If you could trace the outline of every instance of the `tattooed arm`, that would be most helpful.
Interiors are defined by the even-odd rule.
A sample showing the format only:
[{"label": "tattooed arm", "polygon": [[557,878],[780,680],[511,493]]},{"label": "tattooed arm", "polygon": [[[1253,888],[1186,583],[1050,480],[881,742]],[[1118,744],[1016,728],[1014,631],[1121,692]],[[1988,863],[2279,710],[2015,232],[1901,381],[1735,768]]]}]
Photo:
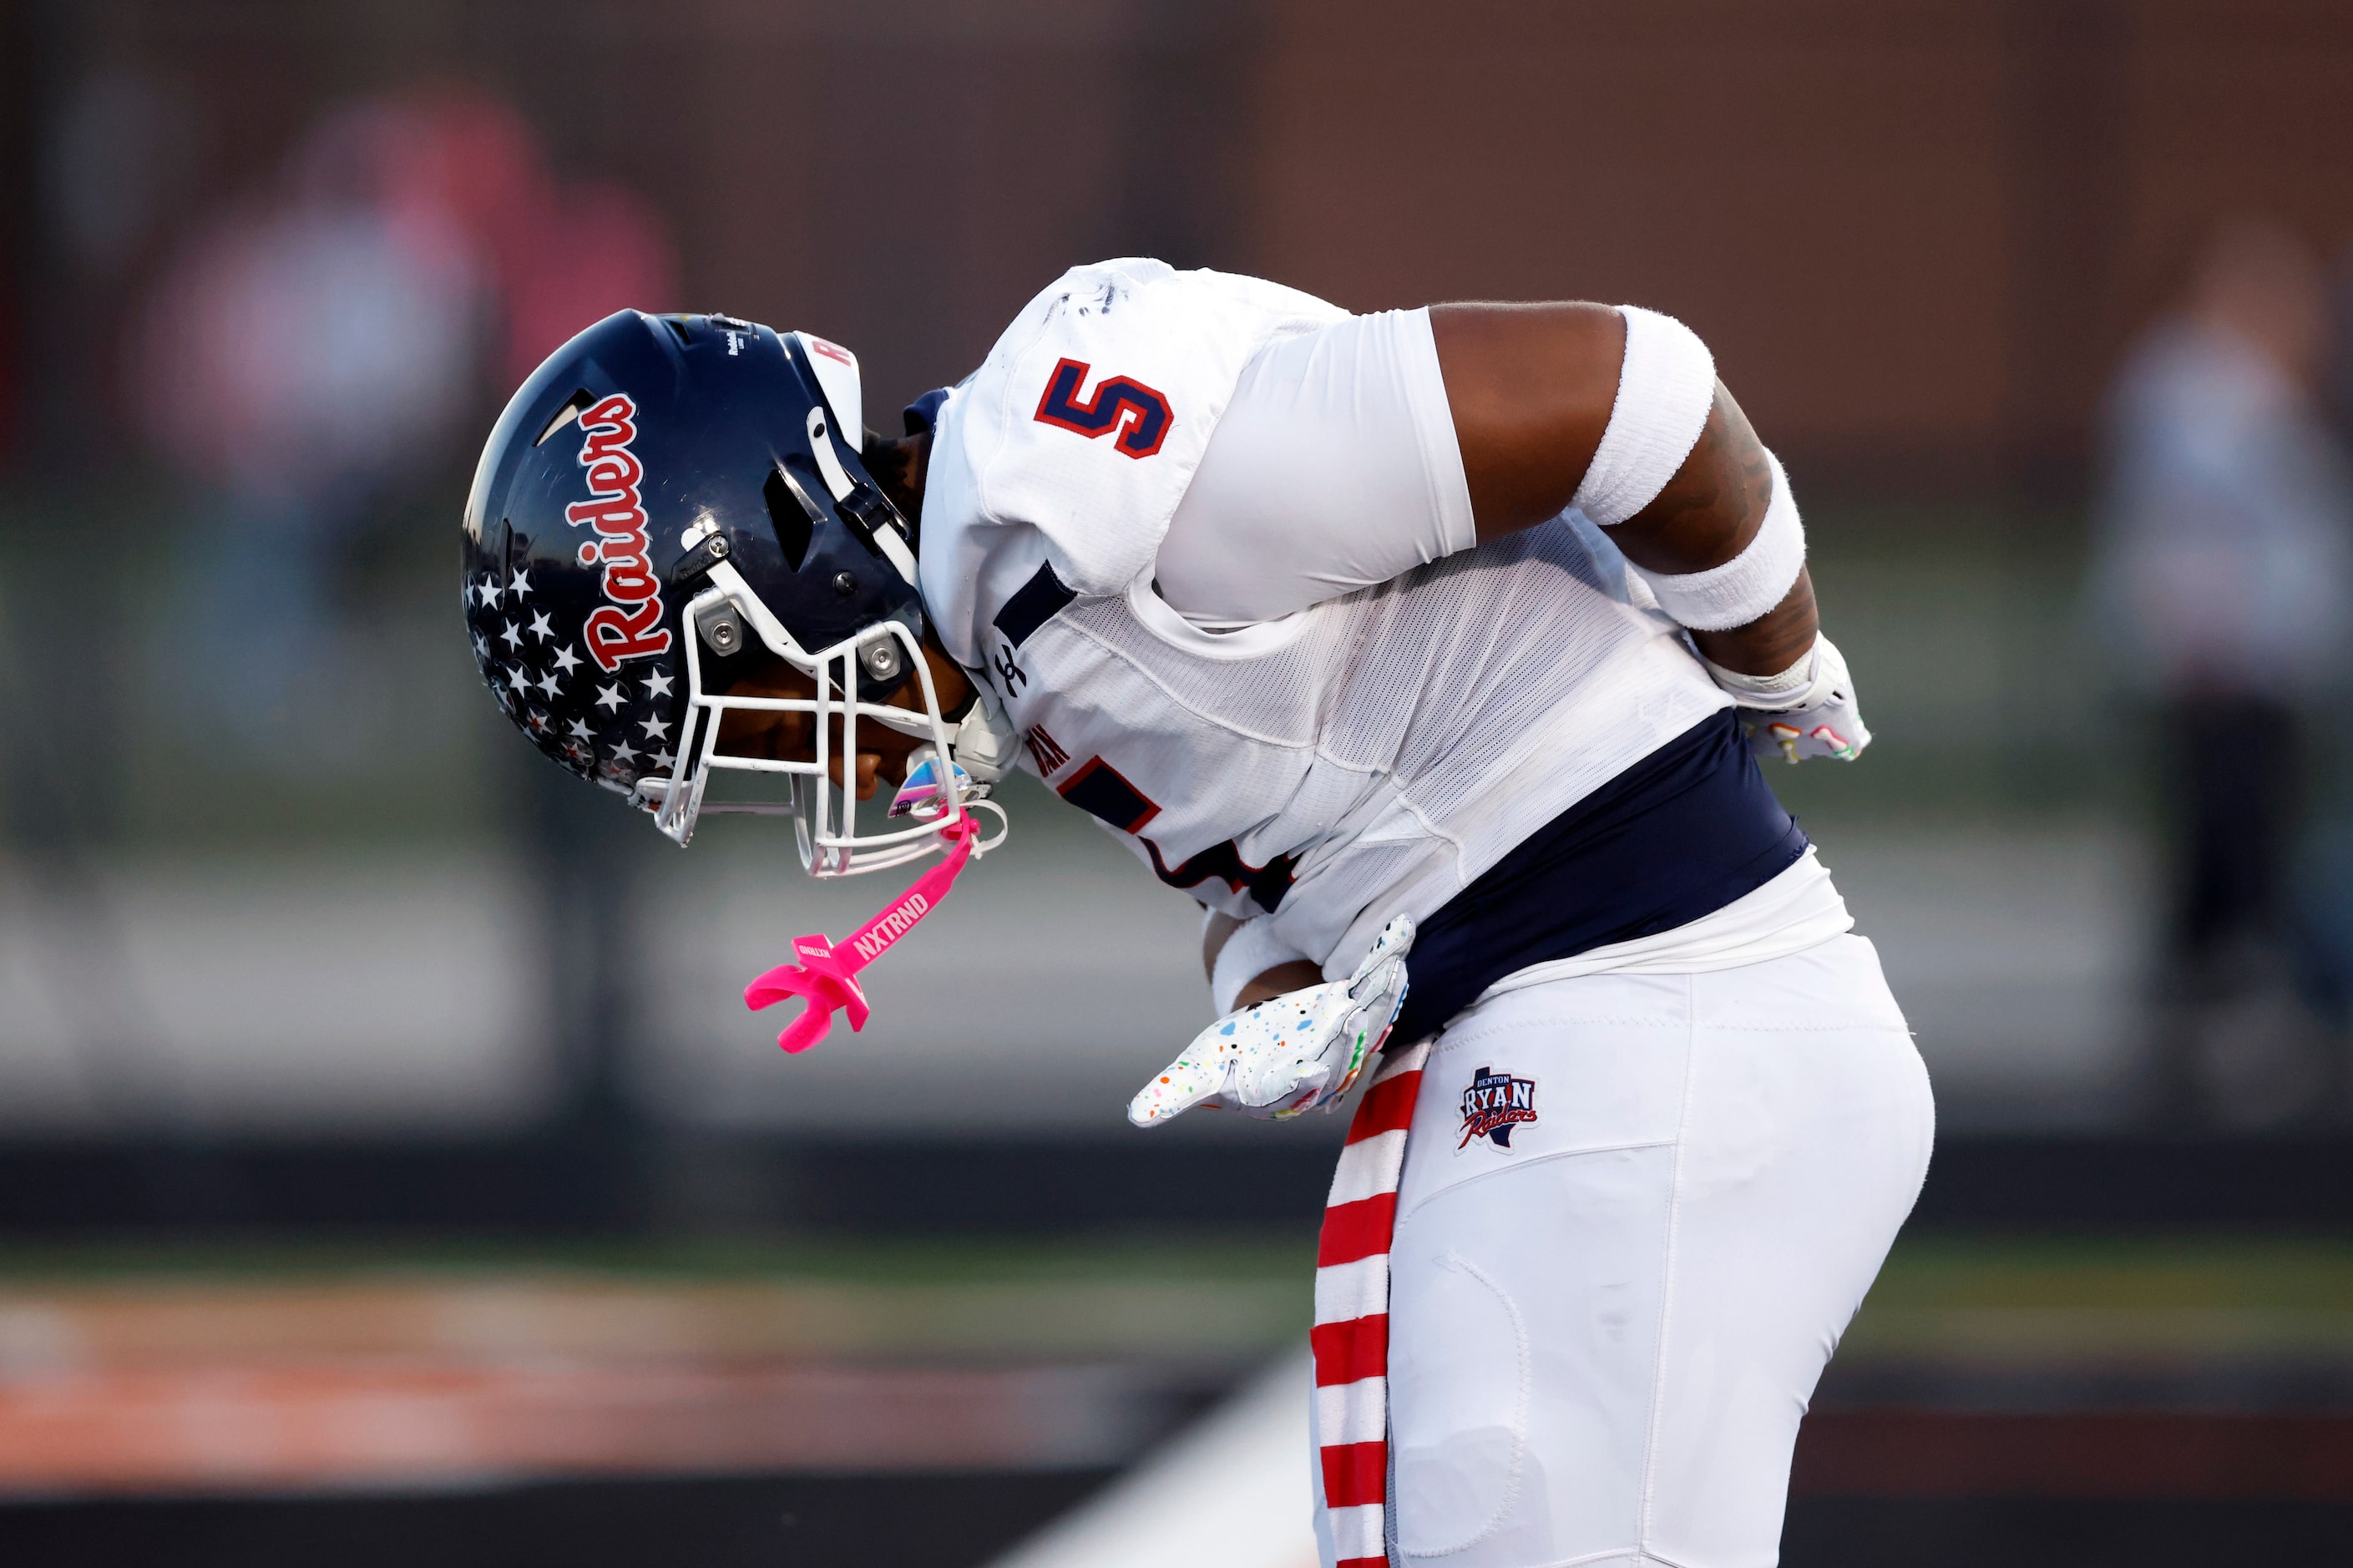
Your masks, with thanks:
[{"label": "tattooed arm", "polygon": [[[1542,522],[1563,510],[1574,495],[1610,420],[1624,344],[1624,320],[1614,308],[1587,304],[1434,306],[1431,323],[1468,481],[1477,534],[1482,541]],[[1704,571],[1735,558],[1757,533],[1772,492],[1765,449],[1731,394],[1719,383],[1704,429],[1681,468],[1650,505],[1609,532],[1629,559],[1656,573],[1681,574]],[[1715,664],[1743,674],[1766,675],[1786,668],[1813,644],[1819,624],[1810,577],[1802,571],[1780,605],[1747,626],[1692,634],[1702,653]]]}]

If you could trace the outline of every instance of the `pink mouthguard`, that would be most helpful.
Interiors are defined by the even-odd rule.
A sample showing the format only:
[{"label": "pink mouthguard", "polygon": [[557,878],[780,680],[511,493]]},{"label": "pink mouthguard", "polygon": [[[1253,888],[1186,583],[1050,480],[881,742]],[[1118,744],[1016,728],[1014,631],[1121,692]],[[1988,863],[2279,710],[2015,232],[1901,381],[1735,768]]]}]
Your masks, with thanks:
[{"label": "pink mouthguard", "polygon": [[808,1049],[827,1036],[837,1007],[845,1012],[853,1033],[861,1029],[871,1011],[853,975],[891,948],[944,897],[970,857],[978,825],[968,816],[942,832],[955,843],[945,857],[838,948],[819,932],[796,938],[792,947],[800,963],[782,964],[765,973],[745,987],[746,1007],[757,1011],[792,995],[803,997],[805,1011],[780,1033],[777,1044],[788,1054]]}]

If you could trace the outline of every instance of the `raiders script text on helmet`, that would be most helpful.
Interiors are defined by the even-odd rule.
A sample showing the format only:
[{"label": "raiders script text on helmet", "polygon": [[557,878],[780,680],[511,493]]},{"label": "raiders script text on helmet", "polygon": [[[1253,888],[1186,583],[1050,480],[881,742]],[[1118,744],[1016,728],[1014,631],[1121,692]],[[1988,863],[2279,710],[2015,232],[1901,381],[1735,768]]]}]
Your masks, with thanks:
[{"label": "raiders script text on helmet", "polygon": [[629,448],[638,433],[636,405],[626,393],[613,393],[584,412],[579,420],[585,437],[577,460],[586,471],[592,500],[568,505],[565,517],[572,525],[592,524],[599,538],[578,547],[581,565],[603,563],[602,589],[608,602],[588,614],[582,632],[586,651],[608,674],[626,659],[662,655],[670,650],[672,635],[660,625],[663,613],[659,580],[648,563],[648,520],[641,502],[642,465]]}]

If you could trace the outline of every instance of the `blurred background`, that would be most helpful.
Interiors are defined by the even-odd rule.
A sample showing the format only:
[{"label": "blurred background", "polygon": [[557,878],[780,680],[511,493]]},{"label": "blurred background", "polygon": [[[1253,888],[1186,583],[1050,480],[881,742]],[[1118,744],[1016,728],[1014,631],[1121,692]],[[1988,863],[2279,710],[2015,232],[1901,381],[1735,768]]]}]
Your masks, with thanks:
[{"label": "blurred background", "polygon": [[[455,605],[456,523],[474,451],[508,388],[569,333],[618,306],[723,310],[841,341],[863,356],[870,425],[972,367],[1023,301],[1071,263],[1132,253],[1270,276],[1363,310],[1469,297],[1628,300],[1692,322],[1799,488],[1828,624],[1853,663],[1878,741],[1861,766],[1774,773],[1882,954],[1936,1081],[1943,1137],[1926,1194],[1807,1423],[1786,1547],[1790,1564],[2353,1560],[2353,796],[2341,712],[2353,630],[2353,11],[2318,0],[1731,0],[1414,6],[1316,0],[0,0],[0,1553],[10,1561],[902,1564],[1104,1563],[1105,1519],[1152,1516],[1220,1430],[1282,1454],[1321,1200],[1340,1126],[1179,1125],[1142,1142],[1121,1107],[1207,1015],[1191,906],[1040,790],[1012,794],[1016,835],[872,980],[876,1026],[791,1060],[734,998],[799,933],[862,920],[875,889],[815,887],[761,824],[712,823],[689,855],[530,755],[478,685]],[[1236,1565],[1302,1562],[1298,1535],[1214,1549]]]}]

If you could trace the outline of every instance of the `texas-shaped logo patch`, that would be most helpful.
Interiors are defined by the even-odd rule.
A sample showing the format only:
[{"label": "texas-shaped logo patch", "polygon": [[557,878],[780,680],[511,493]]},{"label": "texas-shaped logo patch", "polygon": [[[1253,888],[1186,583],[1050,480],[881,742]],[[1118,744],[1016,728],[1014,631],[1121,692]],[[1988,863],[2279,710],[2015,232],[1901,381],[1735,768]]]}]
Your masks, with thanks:
[{"label": "texas-shaped logo patch", "polygon": [[1480,1067],[1461,1096],[1462,1134],[1458,1149],[1467,1146],[1473,1138],[1487,1137],[1499,1149],[1509,1150],[1511,1134],[1514,1125],[1535,1122],[1538,1116],[1534,1105],[1535,1080]]}]

